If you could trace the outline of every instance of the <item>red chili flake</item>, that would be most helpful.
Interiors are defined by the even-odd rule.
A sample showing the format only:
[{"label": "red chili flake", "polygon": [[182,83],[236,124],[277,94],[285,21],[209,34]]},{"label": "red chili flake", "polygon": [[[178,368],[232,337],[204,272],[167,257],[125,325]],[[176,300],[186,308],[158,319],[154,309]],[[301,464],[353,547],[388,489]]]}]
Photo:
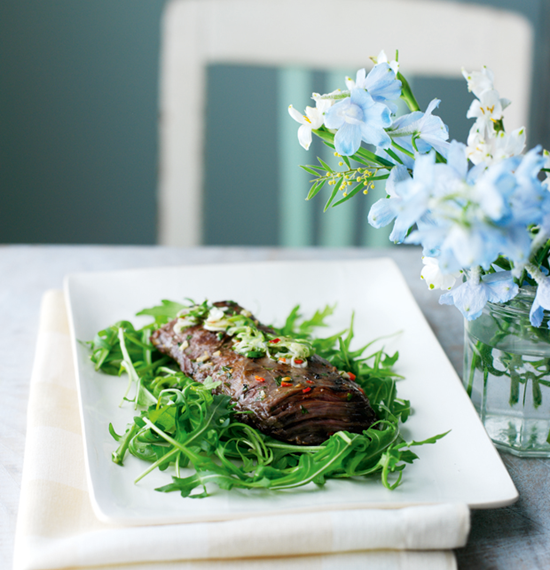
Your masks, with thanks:
[{"label": "red chili flake", "polygon": [[286,363],[286,358],[284,357],[280,357],[279,360],[281,362]]},{"label": "red chili flake", "polygon": [[356,375],[351,372],[346,373],[348,374],[350,380],[355,381],[356,379]]},{"label": "red chili flake", "polygon": [[265,382],[265,378],[259,376],[255,376],[255,380],[259,382]]},{"label": "red chili flake", "polygon": [[277,338],[270,340],[269,343],[275,344],[280,342],[280,338]]},{"label": "red chili flake", "polygon": [[281,386],[286,387],[290,387],[294,385],[290,382],[286,382],[282,381],[281,384]]},{"label": "red chili flake", "polygon": [[303,362],[303,360],[299,359],[295,359],[295,363],[298,364],[302,364]]},{"label": "red chili flake", "polygon": [[314,384],[314,381],[310,380],[306,380],[306,383],[310,384]]},{"label": "red chili flake", "polygon": [[307,393],[311,391],[312,389],[311,387],[307,387],[302,390],[303,393]]},{"label": "red chili flake", "polygon": [[364,388],[363,390],[360,386],[359,389],[364,395],[365,393]]}]

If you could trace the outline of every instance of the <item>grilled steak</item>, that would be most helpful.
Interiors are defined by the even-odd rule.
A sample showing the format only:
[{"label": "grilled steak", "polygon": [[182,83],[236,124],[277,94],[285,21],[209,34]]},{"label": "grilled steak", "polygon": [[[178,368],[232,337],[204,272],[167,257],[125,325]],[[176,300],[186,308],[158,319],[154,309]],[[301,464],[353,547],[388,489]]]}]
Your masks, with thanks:
[{"label": "grilled steak", "polygon": [[[292,366],[279,360],[275,361],[266,356],[251,358],[237,353],[233,350],[234,338],[223,332],[213,332],[204,328],[203,323],[179,330],[176,318],[153,333],[151,340],[159,350],[175,359],[183,372],[197,381],[202,382],[208,377],[222,382],[215,392],[230,395],[236,410],[252,412],[242,415],[242,419],[266,434],[283,441],[295,444],[316,445],[326,440],[332,433],[342,430],[360,433],[374,423],[377,418],[361,388],[353,381],[340,374],[329,362],[316,355],[309,357],[306,367]],[[220,302],[213,305],[233,313],[241,312],[242,308],[231,302]],[[258,329],[273,334],[272,330],[259,324]]]}]

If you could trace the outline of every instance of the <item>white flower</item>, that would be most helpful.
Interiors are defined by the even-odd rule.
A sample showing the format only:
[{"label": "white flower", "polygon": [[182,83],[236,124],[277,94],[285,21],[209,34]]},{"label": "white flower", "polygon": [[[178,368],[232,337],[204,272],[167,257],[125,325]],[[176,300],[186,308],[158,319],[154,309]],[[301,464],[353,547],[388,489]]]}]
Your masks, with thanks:
[{"label": "white flower", "polygon": [[493,128],[484,129],[479,127],[476,122],[473,126],[468,137],[467,154],[468,159],[475,165],[484,162],[488,165],[522,153],[525,146],[526,133],[523,127],[515,130],[509,134],[503,131],[495,132]]},{"label": "white flower", "polygon": [[354,80],[350,77],[346,75],[345,82],[347,90],[351,92],[354,88],[360,88],[365,89],[366,69],[362,68],[362,69],[358,70],[356,74],[356,79]]},{"label": "white flower", "polygon": [[506,133],[501,130],[494,139],[493,148],[493,161],[499,161],[509,157],[521,154],[524,150],[526,137],[525,128],[522,127],[510,133]]},{"label": "white flower", "polygon": [[493,84],[494,76],[492,71],[484,65],[481,71],[468,72],[462,67],[462,73],[468,83],[468,90],[474,93],[475,96],[479,98],[483,92],[494,89]]},{"label": "white flower", "polygon": [[421,279],[425,280],[430,289],[450,290],[455,283],[460,274],[460,272],[442,274],[437,258],[429,257],[423,257],[422,259],[424,266],[421,273]]},{"label": "white flower", "polygon": [[479,72],[468,73],[462,68],[462,73],[467,80],[469,90],[473,92],[477,98],[471,104],[467,113],[467,118],[475,118],[476,122],[471,127],[468,139],[467,155],[473,164],[484,162],[490,164],[521,153],[525,145],[525,132],[523,128],[517,130],[510,134],[505,133],[495,126],[499,125],[503,118],[503,111],[510,104],[509,100],[500,97],[498,92],[493,88],[493,73],[485,67]]},{"label": "white flower", "polygon": [[375,58],[371,58],[374,62],[375,63],[388,63],[390,67],[394,72],[397,76],[397,74],[399,70],[399,65],[398,61],[394,60],[390,62],[387,57],[384,50],[381,50],[377,57]]},{"label": "white flower", "polygon": [[502,119],[503,113],[503,107],[497,91],[493,89],[482,92],[478,99],[473,100],[467,113],[467,118],[475,118],[479,127],[488,128],[493,123]]},{"label": "white flower", "polygon": [[307,150],[309,149],[312,141],[312,129],[318,129],[323,125],[325,111],[332,105],[332,101],[328,100],[317,100],[315,108],[307,106],[306,109],[306,115],[303,115],[294,109],[292,105],[289,106],[289,113],[292,118],[301,124],[298,130],[298,139],[301,146]]}]

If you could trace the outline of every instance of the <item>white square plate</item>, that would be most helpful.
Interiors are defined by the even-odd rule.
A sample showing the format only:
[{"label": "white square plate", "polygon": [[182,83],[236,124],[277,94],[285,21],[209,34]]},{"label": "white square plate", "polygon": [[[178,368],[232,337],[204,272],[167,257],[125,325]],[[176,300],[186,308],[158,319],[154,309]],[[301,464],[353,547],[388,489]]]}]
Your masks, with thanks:
[{"label": "white square plate", "polygon": [[[317,510],[395,507],[442,502],[464,502],[475,508],[492,508],[512,504],[517,498],[517,492],[498,454],[489,439],[459,379],[419,309],[395,263],[390,258],[358,261],[304,262],[275,262],[182,267],[68,275],[65,285],[73,337],[89,485],[96,515],[103,521],[125,524],[160,524],[180,522],[221,520],[256,515]],[[213,496],[203,499],[182,499],[178,493],[160,493],[153,490],[171,481],[170,472],[152,472],[136,485],[132,482],[148,465],[131,456],[126,458],[124,468],[114,464],[110,455],[117,445],[107,431],[111,421],[117,432],[122,432],[135,413],[131,403],[118,408],[128,380],[95,372],[87,348],[78,342],[92,339],[98,331],[120,320],[131,320],[137,327],[151,321],[146,317],[133,317],[142,308],[154,306],[164,299],[181,301],[187,296],[197,301],[232,299],[253,312],[262,322],[280,324],[293,306],[299,303],[304,314],[309,315],[328,304],[338,304],[325,335],[348,327],[351,312],[355,311],[355,346],[360,346],[375,338],[403,331],[385,342],[387,352],[400,351],[396,370],[406,378],[398,383],[398,396],[411,400],[414,412],[401,430],[407,440],[421,440],[452,429],[447,436],[435,444],[414,448],[420,459],[406,467],[402,484],[394,491],[386,490],[377,479],[356,481],[330,480],[323,489],[312,485],[293,491],[215,491]]]}]

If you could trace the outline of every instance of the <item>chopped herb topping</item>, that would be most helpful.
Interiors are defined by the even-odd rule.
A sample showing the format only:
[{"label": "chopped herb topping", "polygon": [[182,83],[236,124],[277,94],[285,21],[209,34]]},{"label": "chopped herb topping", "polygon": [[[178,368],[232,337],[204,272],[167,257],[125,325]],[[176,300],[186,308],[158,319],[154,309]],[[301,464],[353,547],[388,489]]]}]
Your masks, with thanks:
[{"label": "chopped herb topping", "polygon": [[265,355],[260,351],[250,351],[246,353],[246,357],[251,358],[259,358]]},{"label": "chopped herb topping", "polygon": [[287,363],[294,367],[307,367],[307,359],[313,355],[313,347],[310,341],[303,338],[293,338],[289,336],[275,335],[258,328],[258,321],[252,318],[252,314],[244,309],[238,314],[229,310],[227,306],[217,307],[205,301],[199,305],[194,304],[179,311],[174,331],[178,333],[188,327],[200,324],[207,330],[215,332],[218,340],[222,340],[225,334],[233,338],[234,342],[232,347],[234,351],[249,358],[260,358],[266,356],[271,359]]}]

